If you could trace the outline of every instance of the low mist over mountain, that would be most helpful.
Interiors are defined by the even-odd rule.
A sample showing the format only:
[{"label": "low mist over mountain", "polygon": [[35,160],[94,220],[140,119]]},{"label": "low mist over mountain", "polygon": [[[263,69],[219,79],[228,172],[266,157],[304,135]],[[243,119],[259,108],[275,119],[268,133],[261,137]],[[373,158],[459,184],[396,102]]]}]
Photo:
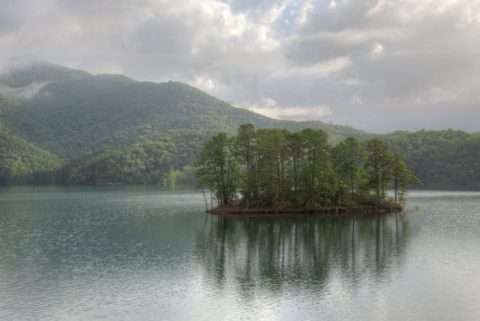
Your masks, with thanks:
[{"label": "low mist over mountain", "polygon": [[[240,124],[251,123],[260,128],[278,127],[296,131],[306,128],[322,129],[328,133],[331,141],[335,143],[348,136],[352,136],[362,141],[373,135],[357,129],[318,122],[300,122],[275,120],[229,104],[183,83],[175,82],[158,83],[137,81],[121,75],[92,75],[85,72],[43,62],[26,63],[16,61],[0,75],[0,146],[3,157],[0,161],[0,184],[26,182],[47,183],[53,181],[47,173],[56,173],[54,181],[66,183],[137,183],[162,184],[168,181],[190,181],[189,168],[203,142],[214,133],[221,131],[233,133]],[[396,133],[384,136],[386,141],[395,149],[402,152],[415,174],[424,180],[427,185],[478,184],[476,164],[470,161],[472,156],[451,162],[466,151],[474,150],[479,143],[478,135],[449,130],[440,132]],[[461,166],[460,176],[455,166]]]}]

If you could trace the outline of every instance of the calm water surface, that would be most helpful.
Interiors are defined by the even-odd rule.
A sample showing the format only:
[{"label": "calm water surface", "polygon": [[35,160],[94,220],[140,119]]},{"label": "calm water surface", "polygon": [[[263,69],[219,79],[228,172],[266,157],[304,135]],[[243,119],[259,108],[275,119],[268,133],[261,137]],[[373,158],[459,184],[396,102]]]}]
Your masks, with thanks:
[{"label": "calm water surface", "polygon": [[404,214],[350,218],[291,217],[287,218],[223,218],[204,215],[202,195],[189,191],[170,191],[142,188],[4,188],[0,189],[0,320],[321,320],[480,320],[480,192],[413,192],[409,194],[408,209]]}]

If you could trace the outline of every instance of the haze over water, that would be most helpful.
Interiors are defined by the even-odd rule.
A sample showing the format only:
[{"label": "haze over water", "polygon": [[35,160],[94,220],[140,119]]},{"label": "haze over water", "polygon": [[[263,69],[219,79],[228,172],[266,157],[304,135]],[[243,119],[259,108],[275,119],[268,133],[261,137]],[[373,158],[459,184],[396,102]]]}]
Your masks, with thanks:
[{"label": "haze over water", "polygon": [[0,320],[325,320],[480,320],[480,278],[480,235],[480,192],[410,192],[406,213],[381,216],[346,217],[228,218],[205,215],[202,195],[188,190],[170,191],[151,188],[0,188]]}]

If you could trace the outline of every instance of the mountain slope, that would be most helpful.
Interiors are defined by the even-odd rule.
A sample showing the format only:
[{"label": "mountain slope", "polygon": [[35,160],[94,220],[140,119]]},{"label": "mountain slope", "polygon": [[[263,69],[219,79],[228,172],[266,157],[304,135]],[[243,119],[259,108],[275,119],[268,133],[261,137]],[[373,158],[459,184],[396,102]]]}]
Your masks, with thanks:
[{"label": "mountain slope", "polygon": [[[34,183],[51,183],[55,181],[56,174],[61,167],[61,161],[57,156],[42,149],[32,144],[17,136],[0,122],[0,185],[5,184]],[[14,111],[20,107],[18,100],[9,95],[0,94],[0,117],[4,114]]]},{"label": "mountain slope", "polygon": [[[233,133],[240,124],[252,123],[259,128],[285,128],[295,132],[307,128],[321,129],[327,132],[333,144],[351,135],[364,142],[371,137],[378,137],[384,140],[391,148],[404,156],[409,167],[429,187],[480,187],[480,164],[478,160],[480,147],[480,135],[451,130],[439,131],[397,132],[386,135],[374,135],[350,127],[328,124],[316,121],[307,122],[279,121],[231,105],[185,84],[174,82],[161,83],[141,82],[119,75],[91,75],[85,72],[45,63],[35,62],[10,71],[0,77],[0,184],[43,181],[58,174],[66,183],[147,183],[171,181],[173,177],[185,176],[204,141],[219,131]],[[92,173],[100,173],[100,168],[104,175],[92,177]],[[155,158],[161,158],[162,162],[155,162]]]},{"label": "mountain slope", "polygon": [[449,129],[450,130],[434,131],[402,132],[400,131],[381,136],[382,139],[395,151],[399,153],[406,159],[408,167],[421,179],[426,187],[447,188],[480,188],[480,138],[480,133],[469,133],[461,131]]},{"label": "mountain slope", "polygon": [[[338,126],[315,122],[301,122],[277,121],[243,109],[234,107],[187,85],[178,82],[156,83],[135,81],[124,76],[106,75],[84,75],[71,77],[72,71],[67,69],[64,77],[57,76],[60,81],[53,81],[46,84],[31,98],[23,101],[22,107],[4,114],[4,120],[17,134],[54,153],[65,159],[73,159],[110,145],[112,138],[121,136],[130,141],[140,135],[154,131],[161,131],[187,129],[233,132],[241,123],[252,123],[259,127],[281,127],[293,130],[300,130],[307,127],[321,128],[330,133],[335,140],[348,135],[362,136],[367,133],[344,126]],[[12,72],[5,80],[4,84],[9,84],[19,76]],[[27,78],[25,70],[19,73],[26,79],[43,79],[37,75]],[[45,74],[56,74],[61,69],[53,66],[53,70]],[[37,67],[32,70],[48,70],[48,67]]]},{"label": "mountain slope", "polygon": [[20,88],[29,86],[35,83],[39,83],[58,82],[75,79],[80,79],[90,75],[86,72],[37,60],[33,60],[28,58],[18,57],[20,58],[14,58],[6,65],[10,66],[4,74],[0,75],[0,84],[13,88]]},{"label": "mountain slope", "polygon": [[55,181],[57,172],[61,167],[61,163],[58,157],[19,138],[0,127],[0,155],[3,155],[0,159],[0,185],[4,184],[21,183],[51,183]]},{"label": "mountain slope", "polygon": [[0,185],[7,184],[34,183],[50,183],[54,182],[56,178],[56,174],[61,167],[61,161],[57,156],[42,149],[34,145],[15,135],[12,131],[5,127],[1,120],[2,115],[12,112],[20,108],[20,102],[13,96],[0,93]]}]

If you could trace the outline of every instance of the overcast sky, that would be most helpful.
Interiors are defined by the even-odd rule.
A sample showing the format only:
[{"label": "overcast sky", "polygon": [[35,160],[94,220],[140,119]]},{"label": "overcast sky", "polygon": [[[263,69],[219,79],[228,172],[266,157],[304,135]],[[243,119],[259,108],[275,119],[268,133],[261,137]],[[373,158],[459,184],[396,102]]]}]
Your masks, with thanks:
[{"label": "overcast sky", "polygon": [[234,104],[275,118],[305,120],[319,120],[348,125],[374,132],[385,132],[401,129],[431,129],[452,128],[480,131],[480,0],[343,0],[321,1],[297,0],[274,1],[270,0],[81,0],[0,0],[0,59],[21,55],[34,55],[49,61],[97,73],[121,73],[137,79],[158,81],[175,80],[186,82]]}]

